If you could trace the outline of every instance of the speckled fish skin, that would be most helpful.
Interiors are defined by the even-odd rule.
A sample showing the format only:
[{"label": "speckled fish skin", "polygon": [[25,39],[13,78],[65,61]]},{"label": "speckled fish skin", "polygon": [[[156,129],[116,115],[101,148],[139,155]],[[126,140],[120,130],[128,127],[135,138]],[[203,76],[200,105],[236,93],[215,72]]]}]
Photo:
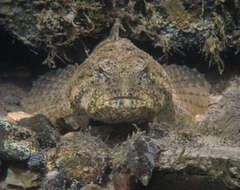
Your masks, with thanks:
[{"label": "speckled fish skin", "polygon": [[[168,80],[167,75],[163,69],[158,63],[154,61],[152,57],[137,47],[127,39],[122,39],[114,41],[107,40],[98,45],[86,62],[79,66],[77,71],[74,73],[72,83],[73,88],[71,96],[75,105],[79,105],[84,108],[89,116],[94,119],[103,121],[107,123],[136,122],[151,119],[157,113],[166,106],[169,101],[170,94],[168,90]],[[86,76],[86,70],[88,73]]]},{"label": "speckled fish skin", "polygon": [[207,108],[208,96],[208,85],[205,79],[195,71],[178,66],[164,67],[154,60],[150,55],[136,47],[130,40],[123,38],[115,40],[108,38],[98,45],[84,63],[66,68],[42,77],[36,82],[28,96],[23,102],[23,104],[27,111],[34,114],[39,113],[46,115],[54,124],[60,118],[64,119],[67,124],[77,126],[81,125],[90,118],[108,123],[139,123],[153,120],[153,118],[159,115],[165,117],[173,117],[176,121],[179,110],[189,116],[189,120],[193,120],[196,115],[204,112]]}]

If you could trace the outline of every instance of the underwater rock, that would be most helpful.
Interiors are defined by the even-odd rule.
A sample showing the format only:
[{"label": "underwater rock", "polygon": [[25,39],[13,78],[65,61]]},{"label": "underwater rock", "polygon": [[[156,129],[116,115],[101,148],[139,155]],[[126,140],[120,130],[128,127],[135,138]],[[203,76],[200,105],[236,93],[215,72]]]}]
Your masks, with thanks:
[{"label": "underwater rock", "polygon": [[43,180],[41,186],[43,190],[65,190],[68,188],[66,187],[67,181],[65,175],[63,173],[55,171],[51,171],[50,173],[49,171]]},{"label": "underwater rock", "polygon": [[14,167],[9,167],[7,171],[7,175],[4,181],[3,180],[3,184],[7,185],[11,185],[23,188],[27,188],[36,187],[40,185],[42,176],[40,173],[36,173],[26,169],[22,169]]},{"label": "underwater rock", "polygon": [[228,143],[235,147],[240,147],[239,137],[240,139],[240,124],[239,126],[240,120],[240,91],[239,87],[240,83],[240,79],[236,77],[230,84],[222,93],[223,94],[213,96],[207,113],[206,112],[204,120],[200,126],[202,131],[207,134],[220,137],[222,142]]},{"label": "underwater rock", "polygon": [[30,170],[37,171],[45,171],[46,167],[46,159],[44,155],[37,152],[36,153],[32,153],[27,162],[27,165]]},{"label": "underwater rock", "polygon": [[106,190],[98,185],[94,184],[93,184],[89,184],[85,186],[80,189],[81,190]]},{"label": "underwater rock", "polygon": [[104,184],[108,175],[108,171],[110,166],[108,154],[108,147],[99,139],[95,137],[90,136],[89,134],[85,134],[80,132],[75,132],[73,133],[69,133],[62,137],[61,141],[56,152],[55,164],[58,171],[58,173],[54,175],[48,183],[43,186],[51,186],[51,188],[55,189],[59,186],[58,181],[62,183],[62,181],[58,180],[59,176],[64,176],[64,178],[72,189],[81,187],[90,183],[100,184]]},{"label": "underwater rock", "polygon": [[23,185],[23,187],[38,186],[40,182],[34,181],[41,176],[45,170],[46,166],[46,160],[40,149],[39,144],[35,137],[35,133],[30,130],[20,126],[13,125],[5,121],[0,120],[0,132],[1,136],[0,143],[0,157],[7,165],[7,171],[6,178],[4,181],[5,184],[9,184],[19,186]]},{"label": "underwater rock", "polygon": [[132,183],[131,182],[131,174],[129,173],[115,173],[112,180],[113,180],[114,189],[117,190],[130,190],[131,188]]},{"label": "underwater rock", "polygon": [[33,152],[37,151],[36,150],[31,142],[25,141],[13,142],[5,141],[0,147],[0,158],[5,160],[9,160],[24,161],[26,162],[31,156]]},{"label": "underwater rock", "polygon": [[10,122],[4,120],[0,120],[0,132],[1,130],[0,136],[1,134],[0,142],[4,142],[2,141],[10,139],[15,140],[24,140],[30,138],[36,134],[30,130],[26,129],[26,128],[11,124]]},{"label": "underwater rock", "polygon": [[157,158],[160,151],[160,147],[159,146],[154,140],[149,137],[145,136],[141,136],[138,138],[133,142],[129,145],[127,156],[127,166],[130,170],[132,175],[136,176],[141,182],[142,184],[146,186],[149,182],[151,178],[153,169],[155,168],[155,161]]},{"label": "underwater rock", "polygon": [[23,118],[17,121],[17,124],[23,126],[28,129],[35,132],[35,135],[36,139],[39,143],[40,148],[42,149],[55,148],[60,139],[60,135],[59,134],[54,128],[50,121],[43,115],[37,114],[39,115],[30,116],[32,117]]},{"label": "underwater rock", "polygon": [[[34,137],[35,137],[35,133],[23,127],[14,125],[2,120],[0,122],[0,133],[1,137],[0,142],[0,158],[4,160],[5,160],[27,161],[31,156],[33,152],[37,153],[40,149],[39,148],[39,144]],[[40,151],[39,154],[41,154]]]}]

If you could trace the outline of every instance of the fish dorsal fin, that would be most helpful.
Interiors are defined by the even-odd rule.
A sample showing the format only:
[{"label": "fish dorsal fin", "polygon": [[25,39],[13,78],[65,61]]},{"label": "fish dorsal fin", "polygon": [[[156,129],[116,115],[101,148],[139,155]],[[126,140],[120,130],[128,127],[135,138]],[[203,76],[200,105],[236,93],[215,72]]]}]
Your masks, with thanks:
[{"label": "fish dorsal fin", "polygon": [[206,81],[205,77],[196,70],[195,69],[191,69],[185,66],[171,65],[167,65],[169,66],[164,66],[165,69],[168,75],[169,75],[170,81],[172,88],[172,93],[173,103],[177,110],[177,114],[181,114],[183,113],[191,118],[191,120],[195,120],[196,116],[202,114],[207,110],[209,102],[209,92],[210,86],[208,82]]},{"label": "fish dorsal fin", "polygon": [[120,18],[116,18],[114,23],[112,27],[109,35],[109,39],[115,41],[119,40],[120,39],[120,35],[119,34],[121,28],[124,32],[125,30],[122,24],[121,25],[121,21]]}]

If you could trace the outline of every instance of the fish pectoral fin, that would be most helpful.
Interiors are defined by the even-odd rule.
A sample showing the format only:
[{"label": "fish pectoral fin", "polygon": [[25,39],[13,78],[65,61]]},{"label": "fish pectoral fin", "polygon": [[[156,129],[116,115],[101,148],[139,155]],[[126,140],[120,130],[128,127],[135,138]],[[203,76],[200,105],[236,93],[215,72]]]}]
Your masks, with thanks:
[{"label": "fish pectoral fin", "polygon": [[164,66],[164,67],[166,71],[169,76],[171,83],[173,99],[173,104],[179,108],[181,110],[194,119],[197,115],[202,114],[207,110],[209,102],[209,94],[210,86],[203,74],[200,74],[197,70],[188,68],[189,67],[183,66],[174,65],[170,65],[168,66]]}]

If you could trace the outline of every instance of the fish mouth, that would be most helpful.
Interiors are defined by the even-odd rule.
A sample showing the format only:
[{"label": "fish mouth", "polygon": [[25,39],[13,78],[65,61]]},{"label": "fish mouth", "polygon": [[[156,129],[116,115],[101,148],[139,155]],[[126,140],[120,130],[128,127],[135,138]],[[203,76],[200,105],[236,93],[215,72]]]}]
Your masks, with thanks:
[{"label": "fish mouth", "polygon": [[124,96],[117,96],[119,97],[115,97],[105,101],[103,105],[107,107],[118,108],[133,108],[135,109],[143,106],[145,101],[141,99],[136,97]]},{"label": "fish mouth", "polygon": [[153,114],[154,110],[154,102],[150,99],[147,97],[142,97],[122,96],[115,96],[117,97],[105,98],[99,98],[96,102],[94,109],[88,112],[89,116],[93,118],[94,119],[102,121],[108,123],[126,123],[139,121],[144,120],[146,120]]},{"label": "fish mouth", "polygon": [[109,100],[113,100],[124,99],[137,100],[142,100],[140,98],[128,96],[117,96],[119,97],[115,97]]},{"label": "fish mouth", "polygon": [[122,97],[116,97],[111,99],[104,102],[103,106],[105,107],[105,106],[110,108],[110,107],[114,109],[115,108],[135,108],[133,109],[139,108],[144,106],[145,102],[144,100],[138,98],[130,97],[124,97],[120,96]]}]

